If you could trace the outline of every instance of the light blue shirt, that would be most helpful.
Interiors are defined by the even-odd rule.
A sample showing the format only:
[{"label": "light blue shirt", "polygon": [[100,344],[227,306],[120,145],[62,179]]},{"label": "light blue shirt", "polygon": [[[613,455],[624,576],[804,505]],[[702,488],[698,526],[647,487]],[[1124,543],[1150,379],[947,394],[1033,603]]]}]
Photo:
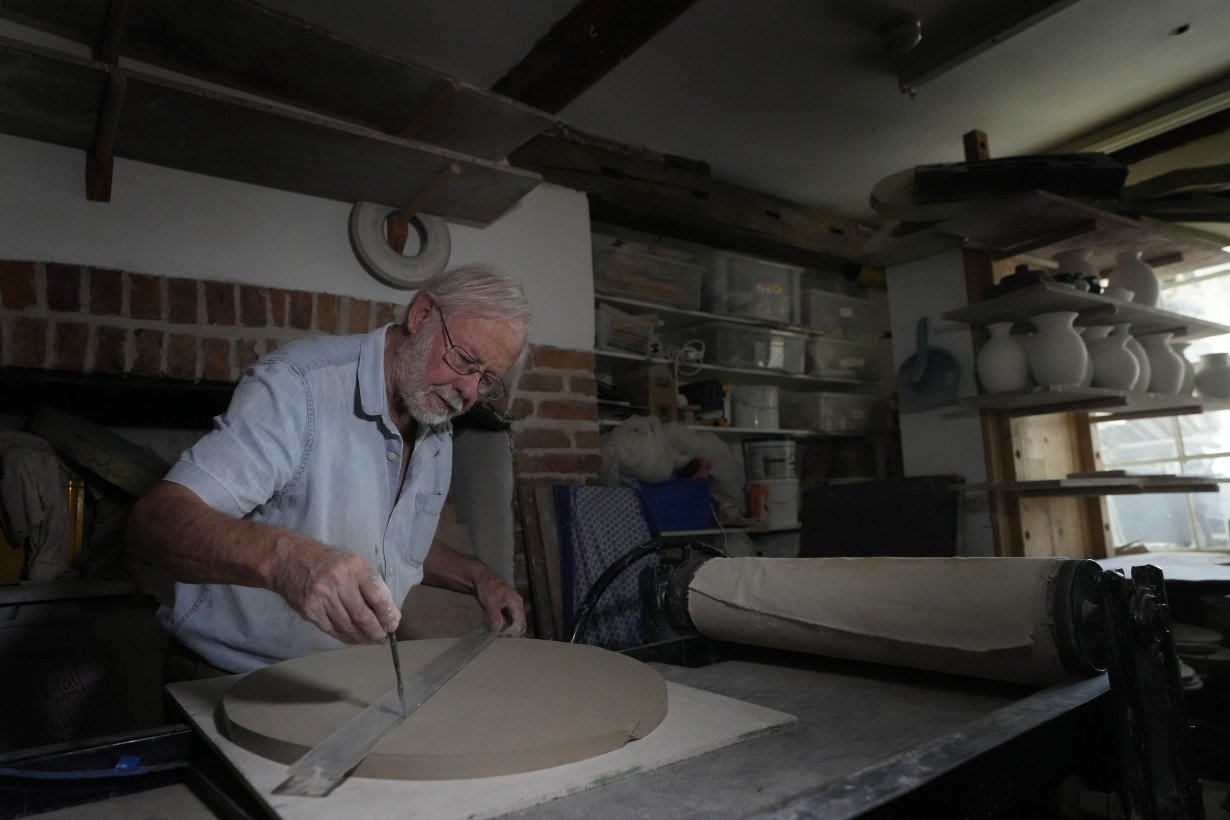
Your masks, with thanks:
[{"label": "light blue shirt", "polygon": [[[380,572],[397,603],[423,578],[422,565],[430,547],[451,482],[452,428],[419,425],[401,496],[397,493],[403,442],[387,411],[384,371],[384,327],[365,335],[311,338],[290,343],[248,367],[225,413],[214,420],[214,429],[180,457],[165,478],[188,488],[214,509],[231,516],[282,527],[363,556]],[[159,610],[160,621],[180,642],[220,669],[243,673],[277,661],[344,645],[302,618],[275,592],[250,586],[176,584],[174,606]]]}]

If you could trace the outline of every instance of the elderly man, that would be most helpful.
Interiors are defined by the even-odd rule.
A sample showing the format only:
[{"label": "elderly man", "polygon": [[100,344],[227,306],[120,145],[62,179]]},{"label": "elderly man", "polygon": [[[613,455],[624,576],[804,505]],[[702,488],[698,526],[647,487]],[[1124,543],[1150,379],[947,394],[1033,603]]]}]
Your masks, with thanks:
[{"label": "elderly man", "polygon": [[451,481],[451,419],[481,400],[503,396],[505,379],[523,362],[532,317],[522,287],[496,268],[462,265],[433,277],[414,295],[401,322],[363,335],[304,339],[288,344],[250,366],[213,430],[182,455],[162,482],[134,505],[126,536],[129,551],[168,573],[177,582],[173,607],[162,607],[158,616],[173,637],[172,652],[190,666],[170,674],[173,679],[249,671],[275,661],[350,644],[380,641],[399,626],[401,600],[417,582],[475,594],[491,625],[515,636],[525,632],[525,611],[520,595],[490,567],[433,539]]}]

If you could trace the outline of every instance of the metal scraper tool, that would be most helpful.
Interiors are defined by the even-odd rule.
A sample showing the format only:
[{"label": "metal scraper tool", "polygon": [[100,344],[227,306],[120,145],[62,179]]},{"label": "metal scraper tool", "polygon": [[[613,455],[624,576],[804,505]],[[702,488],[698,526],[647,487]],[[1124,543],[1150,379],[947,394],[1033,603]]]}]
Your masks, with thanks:
[{"label": "metal scraper tool", "polygon": [[394,633],[390,632],[388,635],[388,639],[391,651],[396,681],[396,686],[403,715],[406,711],[406,706],[404,684],[401,673],[400,660],[399,652],[396,638]]},{"label": "metal scraper tool", "polygon": [[410,677],[405,684],[405,709],[399,709],[399,694],[395,686],[360,713],[337,729],[332,734],[289,767],[287,778],[273,790],[273,794],[298,796],[321,797],[328,795],[386,734],[399,725],[417,708],[496,639],[501,633],[483,627],[468,633]]}]

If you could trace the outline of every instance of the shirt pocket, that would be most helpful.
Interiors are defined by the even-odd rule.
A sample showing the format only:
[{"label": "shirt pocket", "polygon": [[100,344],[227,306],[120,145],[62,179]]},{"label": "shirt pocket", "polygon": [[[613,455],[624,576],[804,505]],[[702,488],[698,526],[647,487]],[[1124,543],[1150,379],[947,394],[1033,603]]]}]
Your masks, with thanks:
[{"label": "shirt pocket", "polygon": [[424,493],[416,493],[414,513],[403,561],[416,569],[422,566],[435,535],[446,499],[446,494]]}]

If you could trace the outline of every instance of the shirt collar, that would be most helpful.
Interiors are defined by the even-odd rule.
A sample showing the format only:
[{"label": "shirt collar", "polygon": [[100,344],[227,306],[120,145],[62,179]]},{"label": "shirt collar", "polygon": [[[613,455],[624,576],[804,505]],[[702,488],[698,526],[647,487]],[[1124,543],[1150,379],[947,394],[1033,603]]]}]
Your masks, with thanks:
[{"label": "shirt collar", "polygon": [[[369,416],[383,418],[388,417],[384,359],[384,348],[387,331],[392,325],[386,325],[372,331],[365,336],[361,345],[358,363],[358,384],[360,403],[363,411]],[[416,441],[430,436],[441,439],[451,436],[452,426],[451,421],[435,428],[422,424],[417,425]]]}]

